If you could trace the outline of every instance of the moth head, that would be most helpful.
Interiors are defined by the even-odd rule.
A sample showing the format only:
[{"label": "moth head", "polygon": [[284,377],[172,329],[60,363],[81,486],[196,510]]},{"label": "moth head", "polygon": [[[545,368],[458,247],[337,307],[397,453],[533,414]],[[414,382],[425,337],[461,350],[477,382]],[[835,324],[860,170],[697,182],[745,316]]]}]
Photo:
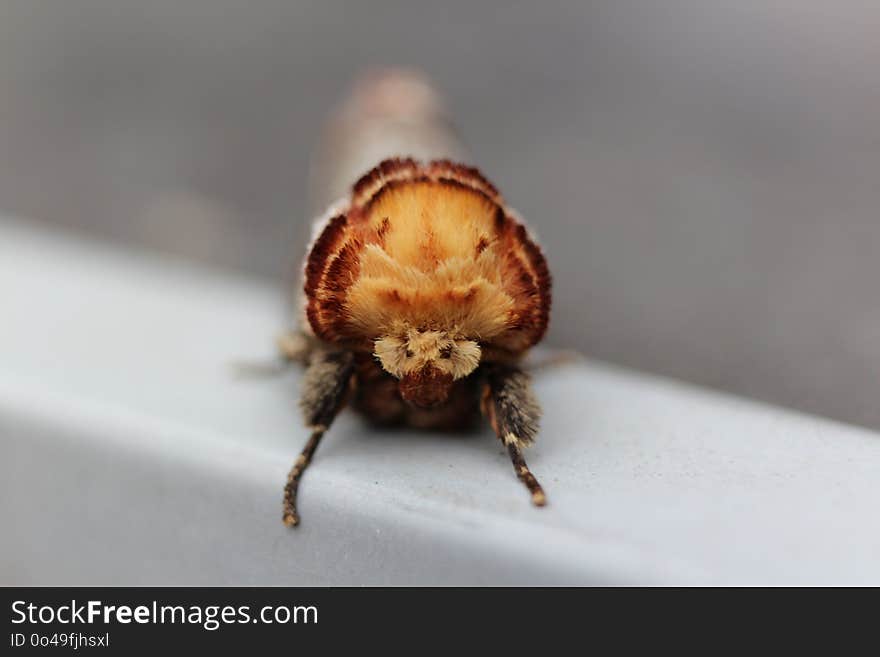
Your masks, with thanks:
[{"label": "moth head", "polygon": [[430,407],[446,401],[453,382],[471,374],[479,364],[482,350],[476,341],[454,337],[445,331],[408,329],[397,334],[383,336],[375,340],[374,354],[386,371],[399,379],[399,390],[404,400],[417,406]]}]

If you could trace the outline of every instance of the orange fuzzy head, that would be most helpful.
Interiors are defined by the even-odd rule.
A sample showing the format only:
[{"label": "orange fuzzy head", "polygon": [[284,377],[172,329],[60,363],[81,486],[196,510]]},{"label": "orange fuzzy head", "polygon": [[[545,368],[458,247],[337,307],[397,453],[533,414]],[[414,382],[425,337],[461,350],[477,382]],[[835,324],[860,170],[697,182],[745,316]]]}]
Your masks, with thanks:
[{"label": "orange fuzzy head", "polygon": [[521,223],[505,205],[497,190],[474,169],[447,161],[437,161],[424,165],[411,160],[391,160],[383,162],[355,184],[348,206],[327,221],[312,246],[306,262],[304,287],[308,325],[319,339],[373,353],[386,371],[400,379],[400,396],[415,405],[430,406],[444,402],[453,382],[472,373],[481,362],[501,353],[514,357],[539,341],[546,330],[550,303],[550,278],[545,259]]}]

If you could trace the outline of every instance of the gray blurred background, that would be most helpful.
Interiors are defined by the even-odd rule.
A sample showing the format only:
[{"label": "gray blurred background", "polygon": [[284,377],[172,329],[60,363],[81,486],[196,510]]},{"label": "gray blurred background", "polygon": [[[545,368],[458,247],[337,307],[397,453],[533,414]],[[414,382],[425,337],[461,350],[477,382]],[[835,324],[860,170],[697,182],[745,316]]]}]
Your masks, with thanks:
[{"label": "gray blurred background", "polygon": [[880,429],[880,66],[880,3],[771,0],[632,2],[418,2],[102,0],[0,2],[0,210],[101,238],[179,254],[192,259],[280,280],[302,256],[308,160],[323,118],[360,71],[391,64],[423,68],[445,93],[477,163],[531,222],[546,247],[556,281],[551,341],[595,357]]}]

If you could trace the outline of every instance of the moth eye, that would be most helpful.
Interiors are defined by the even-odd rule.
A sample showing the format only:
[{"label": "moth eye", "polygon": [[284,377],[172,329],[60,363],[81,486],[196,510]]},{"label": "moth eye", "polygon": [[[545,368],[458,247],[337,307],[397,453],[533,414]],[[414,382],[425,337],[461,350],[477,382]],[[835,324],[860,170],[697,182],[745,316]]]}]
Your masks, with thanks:
[{"label": "moth eye", "polygon": [[447,359],[451,358],[453,348],[451,344],[440,348],[440,358]]},{"label": "moth eye", "polygon": [[414,356],[414,352],[411,349],[407,348],[405,352],[405,354],[407,358],[411,358]]}]

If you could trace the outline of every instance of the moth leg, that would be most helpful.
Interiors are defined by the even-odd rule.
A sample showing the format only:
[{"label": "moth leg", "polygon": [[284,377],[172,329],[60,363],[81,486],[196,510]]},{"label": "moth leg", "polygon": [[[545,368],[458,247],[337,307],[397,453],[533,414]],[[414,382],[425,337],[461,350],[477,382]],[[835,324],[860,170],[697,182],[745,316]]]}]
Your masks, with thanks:
[{"label": "moth leg", "polygon": [[296,362],[307,363],[309,354],[312,349],[309,338],[301,331],[289,331],[278,336],[276,343],[280,355],[287,363]]},{"label": "moth leg", "polygon": [[312,348],[308,337],[300,331],[288,331],[277,338],[278,357],[264,360],[236,361],[232,363],[234,375],[240,379],[261,379],[279,376],[285,373],[290,365],[296,362],[305,363],[308,359],[309,353]]},{"label": "moth leg", "polygon": [[298,525],[300,520],[296,505],[299,482],[303,473],[311,461],[322,438],[345,401],[354,367],[352,354],[345,352],[334,352],[323,349],[317,349],[309,356],[309,363],[303,377],[300,404],[306,423],[312,433],[304,448],[291,469],[284,490],[282,522],[288,527]]},{"label": "moth leg", "polygon": [[547,369],[552,369],[577,363],[584,361],[584,356],[576,350],[566,349],[559,350],[555,349],[542,349],[539,355],[535,356],[530,355],[523,364],[523,369],[529,372],[536,372]]},{"label": "moth leg", "polygon": [[523,456],[522,449],[532,444],[538,428],[541,411],[530,385],[530,380],[527,374],[515,366],[496,364],[489,367],[487,373],[487,379],[482,398],[482,408],[498,437],[506,446],[516,474],[530,492],[532,503],[537,506],[545,506],[546,496],[540,484],[529,468]]}]

